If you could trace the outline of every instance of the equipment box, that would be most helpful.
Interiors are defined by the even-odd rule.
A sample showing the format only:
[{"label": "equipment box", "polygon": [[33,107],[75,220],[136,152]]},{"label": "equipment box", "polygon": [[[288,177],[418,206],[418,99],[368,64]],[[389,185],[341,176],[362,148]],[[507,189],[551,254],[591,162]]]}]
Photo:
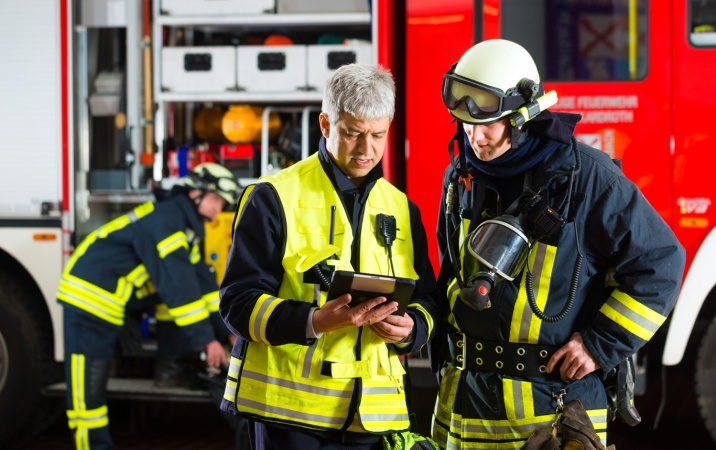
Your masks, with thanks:
[{"label": "equipment box", "polygon": [[161,13],[169,15],[189,15],[196,16],[219,15],[225,16],[230,15],[273,13],[275,9],[275,0],[161,0]]},{"label": "equipment box", "polygon": [[309,45],[307,48],[307,83],[308,89],[323,92],[326,81],[331,74],[340,66],[353,63],[372,64],[372,46],[369,44],[360,44],[358,45]]},{"label": "equipment box", "polygon": [[248,92],[293,92],[306,89],[306,45],[251,46],[238,46],[237,58],[238,88]]},{"label": "equipment box", "polygon": [[236,46],[220,46],[208,47],[165,47],[161,49],[161,86],[163,91],[183,93],[206,93],[231,91],[236,90]]}]

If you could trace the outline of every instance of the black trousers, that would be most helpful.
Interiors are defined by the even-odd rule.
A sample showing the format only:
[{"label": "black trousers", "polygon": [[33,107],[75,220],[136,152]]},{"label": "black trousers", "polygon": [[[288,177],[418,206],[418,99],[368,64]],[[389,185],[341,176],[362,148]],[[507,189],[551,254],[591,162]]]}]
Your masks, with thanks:
[{"label": "black trousers", "polygon": [[360,433],[321,432],[285,426],[268,424],[251,420],[248,427],[251,450],[285,450],[289,449],[334,450],[382,450],[383,448],[380,436]]}]

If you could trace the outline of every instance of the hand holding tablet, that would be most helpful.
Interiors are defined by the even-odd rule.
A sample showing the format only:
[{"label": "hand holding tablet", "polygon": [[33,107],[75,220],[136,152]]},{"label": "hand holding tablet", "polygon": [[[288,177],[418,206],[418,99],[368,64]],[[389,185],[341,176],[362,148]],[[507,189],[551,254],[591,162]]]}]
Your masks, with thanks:
[{"label": "hand holding tablet", "polygon": [[398,309],[392,314],[401,316],[405,313],[415,286],[415,280],[404,278],[337,270],[333,274],[331,283],[328,292],[328,300],[332,300],[346,293],[350,293],[352,298],[350,308],[367,300],[381,296],[386,297],[388,301],[394,301],[398,302]]}]

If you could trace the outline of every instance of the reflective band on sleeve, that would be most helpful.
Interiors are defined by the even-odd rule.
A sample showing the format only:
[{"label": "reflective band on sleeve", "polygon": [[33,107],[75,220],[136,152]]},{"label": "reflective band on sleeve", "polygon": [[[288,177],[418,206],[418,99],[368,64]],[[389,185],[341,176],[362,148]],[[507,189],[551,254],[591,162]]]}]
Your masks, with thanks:
[{"label": "reflective band on sleeve", "polygon": [[194,246],[193,244],[190,254],[190,260],[192,264],[196,264],[200,262],[202,259],[199,245],[195,244]]},{"label": "reflective band on sleeve", "polygon": [[204,301],[206,306],[207,310],[211,313],[219,311],[220,305],[220,298],[219,291],[213,291],[213,292],[206,294],[202,297],[202,301]]},{"label": "reflective band on sleeve", "polygon": [[269,318],[274,309],[284,300],[267,294],[263,294],[259,298],[253,310],[249,319],[249,329],[252,340],[258,341],[270,346],[270,343],[266,336],[266,326]]},{"label": "reflective band on sleeve", "polygon": [[157,250],[161,258],[165,258],[169,254],[178,249],[183,248],[189,252],[189,247],[187,235],[182,231],[178,231],[157,244]]},{"label": "reflective band on sleeve", "polygon": [[189,303],[181,306],[168,309],[168,314],[173,318],[175,323],[179,326],[185,326],[194,324],[203,320],[209,317],[209,312],[207,311],[205,302],[201,299]]},{"label": "reflective band on sleeve", "polygon": [[640,303],[629,295],[618,290],[615,290],[599,311],[625,329],[642,339],[648,341],[665,321],[666,317]]}]

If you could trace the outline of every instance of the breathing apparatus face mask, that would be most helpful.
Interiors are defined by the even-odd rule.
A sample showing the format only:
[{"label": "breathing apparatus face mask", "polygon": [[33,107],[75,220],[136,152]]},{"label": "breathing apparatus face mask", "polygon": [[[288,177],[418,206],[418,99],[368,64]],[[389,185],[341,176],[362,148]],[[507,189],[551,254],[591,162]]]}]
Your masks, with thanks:
[{"label": "breathing apparatus face mask", "polygon": [[[466,274],[472,274],[467,277],[467,283],[461,292],[460,297],[468,306],[476,310],[482,310],[491,306],[489,296],[492,287],[501,280],[513,281],[522,271],[526,264],[532,243],[542,238],[554,235],[561,228],[564,221],[561,216],[547,205],[538,194],[528,199],[525,205],[517,216],[506,214],[482,222],[470,234],[465,242],[467,253]],[[470,257],[474,258],[476,263],[468,261]]]},{"label": "breathing apparatus face mask", "polygon": [[491,306],[489,297],[489,293],[496,282],[503,280],[512,281],[522,270],[525,265],[531,243],[521,223],[521,218],[510,215],[502,215],[479,224],[475,230],[471,232],[466,241],[467,251],[479,264],[467,262],[469,266],[478,267],[482,269],[474,272],[468,277],[466,285],[461,291],[460,297],[471,309],[482,310]]}]

